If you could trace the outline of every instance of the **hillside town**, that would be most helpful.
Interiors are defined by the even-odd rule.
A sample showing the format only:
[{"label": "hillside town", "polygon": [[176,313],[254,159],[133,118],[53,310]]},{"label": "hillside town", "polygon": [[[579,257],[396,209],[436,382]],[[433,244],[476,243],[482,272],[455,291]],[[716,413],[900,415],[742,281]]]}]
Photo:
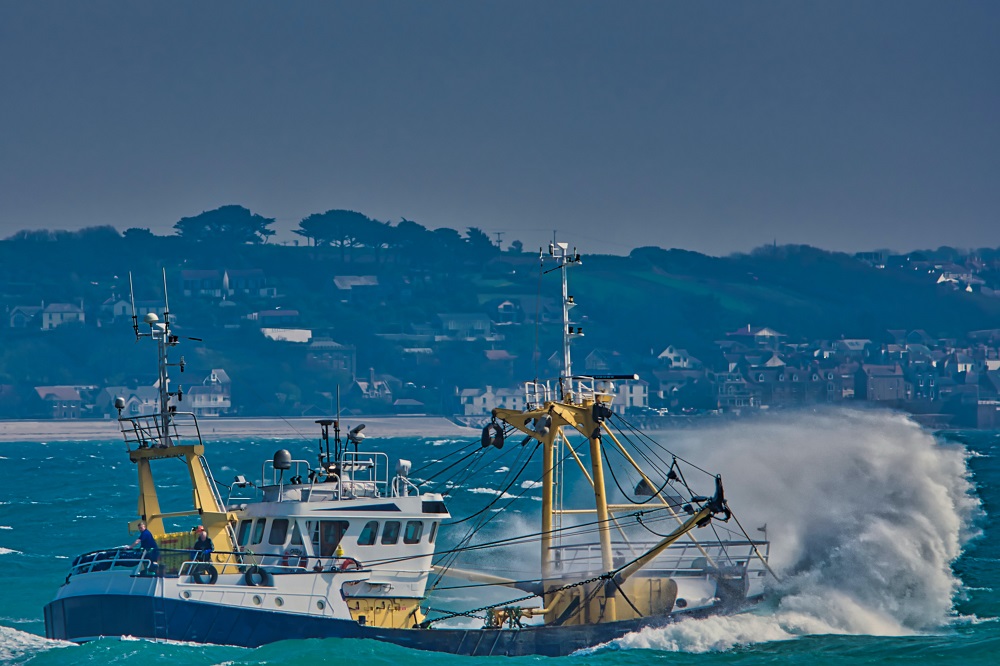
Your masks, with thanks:
[{"label": "hillside town", "polygon": [[[665,336],[660,347],[639,355],[625,347],[588,346],[586,335],[574,343],[575,373],[588,376],[638,374],[639,380],[614,382],[615,410],[629,418],[666,425],[694,418],[746,415],[763,411],[823,404],[864,404],[904,410],[931,427],[1000,428],[1000,329],[974,330],[959,338],[937,338],[923,330],[887,329],[881,338],[845,338],[796,341],[765,322],[751,322],[704,346],[698,357]],[[338,398],[350,412],[389,414],[442,413],[469,425],[485,421],[494,407],[522,409],[525,393],[518,362],[532,351],[508,346],[512,331],[537,325],[526,314],[535,310],[542,324],[552,327],[559,317],[556,300],[525,297],[484,299],[481,312],[438,312],[432,322],[413,323],[405,331],[371,333],[395,349],[397,358],[360,359],[355,345],[338,342],[321,330],[308,326],[309,316],[280,304],[282,291],[259,269],[181,270],[177,287],[182,298],[212,303],[224,313],[224,327],[251,329],[282,353],[300,356],[305,366],[344,378],[339,397],[332,389],[295,402],[289,412],[297,416],[323,416],[335,411]],[[115,398],[124,397],[126,416],[155,413],[156,385],[20,385],[0,383],[0,406],[8,416],[29,404],[28,415],[56,419],[109,418],[116,416]],[[3,325],[19,335],[44,335],[57,330],[130,326],[133,305],[128,298],[114,294],[94,308],[83,300],[8,306]],[[211,367],[185,379],[182,409],[208,419],[248,413],[233,396],[241,393],[224,367]],[[482,376],[469,376],[464,383],[438,387],[438,400],[429,406],[416,385],[439,360],[445,348],[468,347],[481,360]],[[342,305],[382,299],[386,289],[399,289],[373,274],[332,276],[331,287]],[[990,289],[967,264],[923,262],[915,268],[946,287],[967,292]],[[559,373],[559,353],[533,358],[540,380]],[[163,312],[160,302],[143,300],[134,303],[136,317]],[[884,268],[885,258],[869,252],[857,260]],[[240,314],[235,302],[249,300],[265,306]]]}]

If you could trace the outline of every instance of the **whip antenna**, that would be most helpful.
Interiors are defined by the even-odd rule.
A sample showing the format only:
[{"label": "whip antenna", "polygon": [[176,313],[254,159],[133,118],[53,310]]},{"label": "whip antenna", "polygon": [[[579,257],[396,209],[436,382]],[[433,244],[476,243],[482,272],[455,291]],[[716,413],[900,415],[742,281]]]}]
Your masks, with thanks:
[{"label": "whip antenna", "polygon": [[167,281],[165,267],[163,267],[162,270],[163,279],[164,295],[164,303],[165,307],[164,314],[164,323],[169,331],[169,305],[167,289]]},{"label": "whip antenna", "polygon": [[134,299],[134,293],[131,270],[129,276],[130,298],[132,314],[132,321],[135,335],[137,340],[138,340],[140,336],[137,320],[137,316]]}]

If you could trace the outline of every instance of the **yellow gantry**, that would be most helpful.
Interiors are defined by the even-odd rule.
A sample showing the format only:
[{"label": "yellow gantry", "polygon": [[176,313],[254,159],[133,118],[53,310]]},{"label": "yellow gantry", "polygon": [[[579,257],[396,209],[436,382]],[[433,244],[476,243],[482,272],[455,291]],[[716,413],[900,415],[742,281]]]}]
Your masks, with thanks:
[{"label": "yellow gantry", "polygon": [[[661,541],[628,564],[616,567],[611,537],[614,520],[607,498],[601,442],[604,419],[598,416],[606,412],[611,396],[596,393],[578,403],[551,401],[534,410],[494,409],[493,416],[541,443],[543,447],[541,546],[541,581],[543,608],[526,613],[530,615],[544,614],[546,624],[589,624],[628,619],[670,612],[677,594],[676,582],[667,578],[631,578],[672,544],[712,517],[709,507],[702,508],[684,521],[671,511],[681,524]],[[608,574],[615,573],[602,579],[569,587],[555,577],[553,557],[553,528],[556,456],[555,444],[566,427],[575,429],[588,439],[591,462],[589,472],[580,464],[593,489],[601,552],[602,571]],[[655,488],[633,459],[625,455],[651,487]],[[618,596],[624,597],[625,603],[618,603]]]},{"label": "yellow gantry", "polygon": [[[198,516],[219,552],[231,552],[235,551],[230,524],[236,518],[220,504],[203,460],[204,444],[193,444],[175,445],[171,444],[165,447],[147,447],[134,449],[129,452],[130,460],[137,464],[139,485],[138,514],[157,539],[167,534],[162,519],[185,516]],[[193,510],[165,513],[161,511],[156,487],[151,468],[151,461],[168,458],[183,460],[188,470],[192,487]]]}]

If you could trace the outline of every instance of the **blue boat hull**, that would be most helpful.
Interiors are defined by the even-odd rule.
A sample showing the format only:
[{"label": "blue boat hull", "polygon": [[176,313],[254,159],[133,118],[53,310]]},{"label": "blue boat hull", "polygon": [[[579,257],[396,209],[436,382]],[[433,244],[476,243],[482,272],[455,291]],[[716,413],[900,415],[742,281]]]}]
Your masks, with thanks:
[{"label": "blue boat hull", "polygon": [[130,636],[154,639],[253,647],[282,640],[316,638],[350,638],[379,640],[415,649],[478,656],[499,655],[516,656],[527,655],[562,656],[609,641],[641,628],[666,624],[667,618],[650,618],[593,625],[552,627],[538,626],[519,629],[386,629],[360,625],[353,621],[314,617],[254,609],[238,608],[136,595],[92,595],[58,599],[44,607],[47,638],[84,642],[106,636]]}]

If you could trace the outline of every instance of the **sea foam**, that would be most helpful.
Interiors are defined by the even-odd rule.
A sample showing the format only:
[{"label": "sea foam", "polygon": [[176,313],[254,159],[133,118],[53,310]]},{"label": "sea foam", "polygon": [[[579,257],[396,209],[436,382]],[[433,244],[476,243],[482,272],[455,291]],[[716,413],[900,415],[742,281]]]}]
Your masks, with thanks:
[{"label": "sea foam", "polygon": [[771,544],[771,563],[781,580],[772,582],[768,604],[752,613],[678,622],[664,628],[644,630],[615,641],[615,647],[697,652],[724,650],[735,646],[819,634],[912,635],[941,628],[954,619],[952,602],[961,584],[950,567],[974,533],[979,506],[966,464],[969,454],[961,445],[944,443],[903,415],[880,411],[830,409],[811,413],[788,414],[734,425],[668,434],[659,440],[676,452],[723,476],[729,501],[746,530],[766,523]]},{"label": "sea foam", "polygon": [[47,649],[74,646],[74,643],[46,639],[37,635],[0,625],[0,663],[22,663],[26,658],[35,656],[40,652]]}]

